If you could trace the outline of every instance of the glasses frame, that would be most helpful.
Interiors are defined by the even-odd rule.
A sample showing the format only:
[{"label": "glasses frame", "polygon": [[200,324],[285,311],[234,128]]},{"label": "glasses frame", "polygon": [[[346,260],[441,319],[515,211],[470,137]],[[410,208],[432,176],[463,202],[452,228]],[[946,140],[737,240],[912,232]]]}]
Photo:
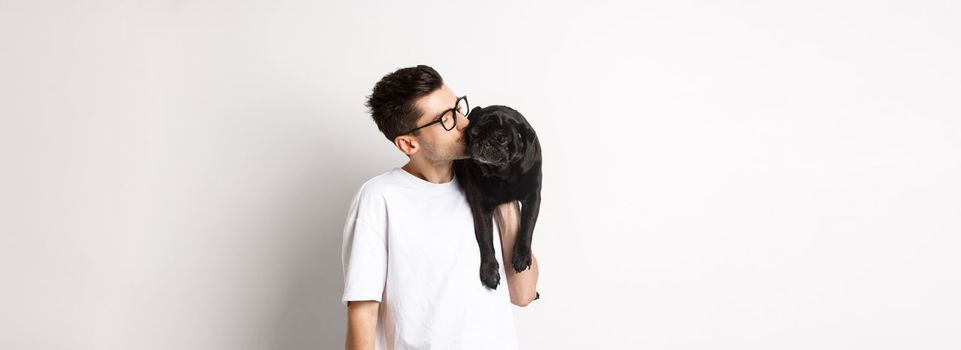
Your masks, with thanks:
[{"label": "glasses frame", "polygon": [[[470,112],[470,107],[469,102],[466,95],[465,95],[458,98],[455,102],[454,107],[446,110],[439,115],[436,120],[421,126],[415,128],[403,133],[398,134],[397,136],[400,136],[408,134],[420,129],[430,126],[434,124],[440,123],[443,128],[447,131],[453,130],[456,126],[457,120],[457,106],[462,99],[465,103],[466,113],[461,113],[466,119]],[[454,118],[453,123],[450,129],[449,129],[442,123],[442,119],[447,112],[452,112]]]}]

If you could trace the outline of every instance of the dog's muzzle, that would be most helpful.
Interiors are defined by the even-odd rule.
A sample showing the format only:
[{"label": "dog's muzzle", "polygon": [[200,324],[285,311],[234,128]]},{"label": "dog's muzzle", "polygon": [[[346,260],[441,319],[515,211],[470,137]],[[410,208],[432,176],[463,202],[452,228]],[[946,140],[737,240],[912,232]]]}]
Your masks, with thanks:
[{"label": "dog's muzzle", "polygon": [[477,143],[471,150],[472,158],[476,161],[480,163],[501,166],[503,166],[507,164],[509,160],[509,156],[506,151],[493,146],[488,142],[482,142],[478,145]]}]

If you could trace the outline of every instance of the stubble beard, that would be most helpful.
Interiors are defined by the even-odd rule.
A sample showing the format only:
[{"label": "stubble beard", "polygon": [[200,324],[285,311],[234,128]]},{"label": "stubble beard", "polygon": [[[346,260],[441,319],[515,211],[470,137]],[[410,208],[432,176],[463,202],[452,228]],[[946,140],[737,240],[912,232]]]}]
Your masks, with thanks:
[{"label": "stubble beard", "polygon": [[466,145],[464,144],[462,140],[458,140],[447,148],[438,147],[439,145],[432,143],[425,143],[424,146],[425,150],[430,154],[432,160],[436,162],[459,160],[460,159],[466,159],[470,158]]}]

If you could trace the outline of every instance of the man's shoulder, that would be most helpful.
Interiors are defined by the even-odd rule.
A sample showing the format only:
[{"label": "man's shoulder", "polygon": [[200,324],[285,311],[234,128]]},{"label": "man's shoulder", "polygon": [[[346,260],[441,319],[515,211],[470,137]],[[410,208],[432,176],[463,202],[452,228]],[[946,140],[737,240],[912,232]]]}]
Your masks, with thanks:
[{"label": "man's shoulder", "polygon": [[395,175],[395,170],[392,169],[372,177],[361,184],[356,194],[361,197],[380,196],[389,191],[397,186],[398,182]]}]

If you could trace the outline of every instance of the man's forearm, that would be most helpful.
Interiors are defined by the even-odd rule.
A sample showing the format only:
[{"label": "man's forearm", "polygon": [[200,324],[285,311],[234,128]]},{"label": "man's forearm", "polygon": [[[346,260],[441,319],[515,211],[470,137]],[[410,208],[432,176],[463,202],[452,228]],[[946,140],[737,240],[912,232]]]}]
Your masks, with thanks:
[{"label": "man's forearm", "polygon": [[374,349],[374,332],[365,327],[354,326],[352,322],[348,327],[346,346],[346,350],[370,350]]},{"label": "man's forearm", "polygon": [[526,306],[533,300],[536,294],[536,285],[538,277],[538,266],[536,257],[532,251],[530,268],[519,273],[514,271],[512,264],[513,251],[517,233],[520,228],[520,209],[517,200],[497,206],[495,212],[501,235],[503,261],[505,265],[506,278],[512,303],[519,306]]}]

